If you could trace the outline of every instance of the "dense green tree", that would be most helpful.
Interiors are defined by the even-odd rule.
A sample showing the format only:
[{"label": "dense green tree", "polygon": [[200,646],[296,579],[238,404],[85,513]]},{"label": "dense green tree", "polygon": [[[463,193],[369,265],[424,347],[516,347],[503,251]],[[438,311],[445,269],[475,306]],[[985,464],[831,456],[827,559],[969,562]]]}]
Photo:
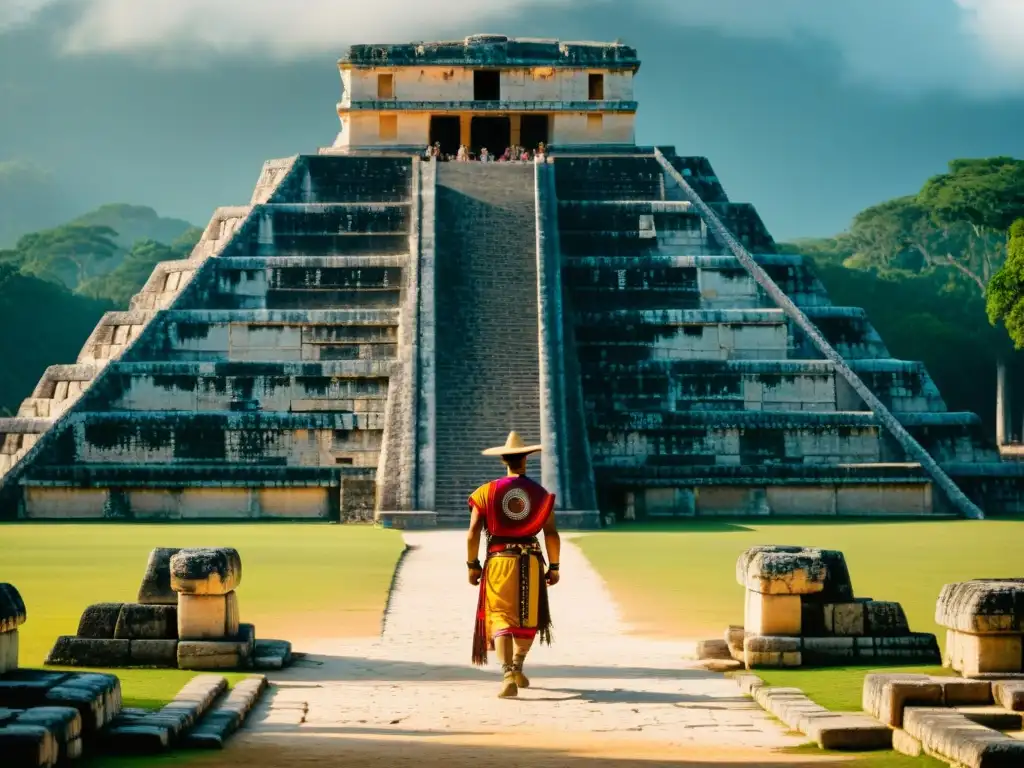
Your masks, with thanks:
[{"label": "dense green tree", "polygon": [[117,267],[108,274],[88,280],[79,287],[78,292],[89,297],[111,300],[118,307],[127,307],[132,296],[141,289],[158,263],[187,257],[194,243],[190,246],[188,240],[181,241],[174,245],[168,245],[151,240],[139,240],[133,247]]},{"label": "dense green tree", "polygon": [[118,255],[122,251],[115,241],[117,233],[108,227],[65,225],[56,228],[26,235],[20,238],[14,250],[19,254],[14,259],[19,265],[22,272],[44,279],[61,283],[70,289],[74,289],[96,271],[97,265]]},{"label": "dense green tree", "polygon": [[1024,348],[1024,218],[1018,220],[1011,226],[1006,259],[1000,270],[993,276],[989,284],[986,300],[986,308],[990,322],[994,325],[1002,323],[1018,351]]},{"label": "dense green tree", "polygon": [[780,245],[782,251],[806,255],[836,305],[862,307],[895,358],[922,361],[935,381],[950,409],[976,412],[991,431],[994,427],[995,391],[995,363],[1002,358],[1009,362],[1014,376],[1024,376],[1024,361],[1012,355],[1012,346],[1004,333],[991,327],[984,314],[985,302],[973,284],[960,280],[951,280],[949,271],[933,270],[917,274],[906,270],[849,268],[849,251],[844,249],[847,242],[841,238],[806,240]]},{"label": "dense green tree", "polygon": [[115,308],[109,302],[75,295],[59,284],[22,273],[12,264],[0,264],[0,327],[19,330],[0,335],[0,358],[5,362],[0,368],[0,414],[13,415],[23,399],[29,396],[48,365],[72,362],[77,358],[82,346],[104,313]]}]

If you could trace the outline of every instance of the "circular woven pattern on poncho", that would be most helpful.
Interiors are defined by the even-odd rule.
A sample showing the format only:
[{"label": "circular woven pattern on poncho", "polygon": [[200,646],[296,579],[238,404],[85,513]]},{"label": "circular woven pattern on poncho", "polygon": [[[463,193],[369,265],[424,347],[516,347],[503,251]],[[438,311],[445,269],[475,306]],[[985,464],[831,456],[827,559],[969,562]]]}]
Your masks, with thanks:
[{"label": "circular woven pattern on poncho", "polygon": [[523,489],[517,488],[513,488],[506,493],[502,501],[502,511],[505,516],[514,521],[520,521],[526,518],[530,513],[531,509],[531,505],[529,497]]}]

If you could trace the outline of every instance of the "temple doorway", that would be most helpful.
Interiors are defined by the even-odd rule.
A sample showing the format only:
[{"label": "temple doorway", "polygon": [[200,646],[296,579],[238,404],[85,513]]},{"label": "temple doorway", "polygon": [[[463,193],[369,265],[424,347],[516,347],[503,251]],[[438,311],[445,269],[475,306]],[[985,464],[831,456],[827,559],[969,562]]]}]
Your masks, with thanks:
[{"label": "temple doorway", "polygon": [[549,142],[549,116],[545,114],[524,114],[521,118],[520,145],[528,150],[535,150],[542,141],[546,146]]},{"label": "temple doorway", "polygon": [[511,121],[509,117],[473,117],[471,123],[471,151],[478,157],[482,148],[486,147],[490,155],[495,159],[501,156],[511,144]]},{"label": "temple doorway", "polygon": [[459,116],[431,116],[430,135],[429,139],[431,146],[440,141],[442,155],[456,156],[459,148],[461,136],[460,121]]}]

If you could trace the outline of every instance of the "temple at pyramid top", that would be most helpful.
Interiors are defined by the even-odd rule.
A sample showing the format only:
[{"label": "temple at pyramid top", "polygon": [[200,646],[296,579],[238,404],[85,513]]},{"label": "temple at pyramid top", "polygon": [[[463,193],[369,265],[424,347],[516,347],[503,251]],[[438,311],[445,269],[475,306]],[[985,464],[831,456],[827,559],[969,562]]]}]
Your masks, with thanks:
[{"label": "temple at pyramid top", "polygon": [[342,101],[337,105],[342,128],[330,152],[345,153],[368,151],[421,149],[439,142],[443,153],[455,155],[462,144],[475,154],[485,147],[494,155],[513,145],[534,148],[541,143],[562,147],[633,145],[636,109],[633,81],[640,64],[635,48],[618,43],[566,42],[550,39],[519,39],[498,35],[473,35],[461,41],[353,46],[339,64],[343,86]]}]

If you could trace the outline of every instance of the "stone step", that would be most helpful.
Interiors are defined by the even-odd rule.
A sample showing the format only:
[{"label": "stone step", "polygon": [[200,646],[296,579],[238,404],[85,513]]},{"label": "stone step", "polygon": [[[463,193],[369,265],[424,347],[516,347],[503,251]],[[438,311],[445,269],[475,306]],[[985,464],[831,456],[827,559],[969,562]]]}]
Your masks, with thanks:
[{"label": "stone step", "polygon": [[[37,488],[57,488],[82,486],[99,489],[126,487],[128,493],[133,488],[179,488],[192,485],[198,488],[253,488],[257,490],[281,488],[284,494],[289,489],[316,488],[337,488],[345,478],[372,482],[376,471],[375,467],[360,467],[345,465],[316,467],[294,466],[265,466],[246,464],[236,466],[199,462],[187,465],[101,464],[88,464],[33,466],[24,481],[25,486]],[[91,502],[91,494],[82,494],[82,505]]]},{"label": "stone step", "polygon": [[286,641],[267,639],[256,639],[253,657],[255,670],[281,670],[292,662],[292,647],[290,642]]},{"label": "stone step", "polygon": [[82,412],[71,413],[61,425],[61,435],[39,459],[39,465],[100,464],[142,464],[151,467],[167,464],[262,464],[266,466],[326,466],[346,464],[376,467],[385,415],[383,411],[282,413],[278,412],[208,412],[140,411]]},{"label": "stone step", "polygon": [[399,315],[395,309],[334,309],[300,310],[237,309],[233,310],[176,310],[163,313],[144,339],[134,346],[125,361],[136,362],[151,360],[249,360],[270,362],[327,360],[392,359],[397,353]]},{"label": "stone step", "polygon": [[211,261],[212,268],[219,274],[259,270],[278,272],[297,270],[367,269],[382,268],[404,268],[409,266],[410,259],[409,255],[381,254],[362,254],[335,256],[262,256],[254,254],[225,254]]},{"label": "stone step", "polygon": [[257,206],[223,251],[224,255],[307,256],[325,256],[337,254],[401,254],[409,252],[412,210],[408,203],[354,203],[350,204],[286,204]]},{"label": "stone step", "polygon": [[653,155],[634,155],[630,156],[581,157],[559,156],[554,158],[556,195],[559,200],[589,200],[600,199],[623,200],[660,200],[664,198],[664,178],[662,169]]},{"label": "stone step", "polygon": [[251,710],[267,688],[266,676],[261,675],[252,675],[238,682],[205,713],[198,722],[184,737],[182,744],[185,748],[200,749],[221,749],[229,737],[243,725]]},{"label": "stone step", "polygon": [[413,164],[410,158],[365,157],[317,155],[300,155],[295,160],[269,197],[269,203],[295,200],[305,203],[363,203],[408,201],[412,194]]},{"label": "stone step", "polygon": [[[584,395],[588,407],[601,410],[720,409],[745,410],[864,410],[864,403],[842,376],[837,376],[831,362],[820,360],[597,360],[589,358],[583,362],[581,377]],[[856,368],[860,377],[890,409],[898,412],[945,411],[945,404],[920,362],[878,361],[878,367],[869,367],[874,361],[858,361]]]},{"label": "stone step", "polygon": [[973,722],[962,713],[952,709],[928,707],[907,707],[904,712],[904,730],[922,744],[925,752],[935,755],[965,768],[997,768],[1024,765],[1024,743],[1004,734]]},{"label": "stone step", "polygon": [[180,742],[195,726],[214,702],[227,688],[227,679],[218,675],[198,675],[188,682],[168,704],[157,710],[133,710],[122,714],[103,732],[103,745],[107,751],[117,754],[156,754],[166,751]]},{"label": "stone step", "polygon": [[[824,464],[905,461],[905,454],[872,413],[835,411],[709,410],[664,411],[589,411],[586,416],[595,461],[607,461],[609,456],[617,456],[624,465],[644,460],[650,463],[709,463],[753,464],[787,462]],[[987,462],[998,456],[988,445],[977,417],[973,414],[956,413],[900,414],[905,427],[937,461]]]},{"label": "stone step", "polygon": [[881,482],[896,484],[928,484],[930,480],[918,463],[875,463],[820,465],[797,464],[751,465],[696,464],[623,466],[595,459],[595,469],[600,469],[603,482],[621,487],[658,487],[721,485],[751,486],[764,485],[867,485]]}]

